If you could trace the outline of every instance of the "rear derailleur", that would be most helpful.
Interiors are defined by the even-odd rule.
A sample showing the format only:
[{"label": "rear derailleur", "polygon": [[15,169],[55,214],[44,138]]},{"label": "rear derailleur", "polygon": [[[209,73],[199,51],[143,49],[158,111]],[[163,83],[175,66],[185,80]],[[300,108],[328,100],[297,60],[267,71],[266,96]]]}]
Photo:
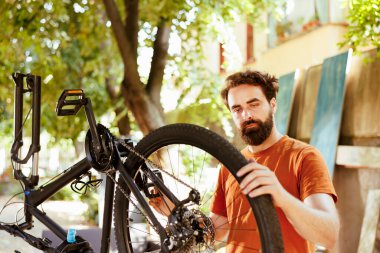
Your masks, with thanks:
[{"label": "rear derailleur", "polygon": [[[203,212],[197,209],[190,209],[182,204],[173,209],[168,218],[168,224],[166,230],[169,237],[163,242],[169,250],[173,252],[193,252],[192,249],[196,248],[197,251],[206,252],[213,252],[213,246],[215,238],[215,229],[210,218],[206,216]],[[199,202],[199,192],[198,196],[192,191],[188,199],[192,199],[191,195],[195,196]]]}]

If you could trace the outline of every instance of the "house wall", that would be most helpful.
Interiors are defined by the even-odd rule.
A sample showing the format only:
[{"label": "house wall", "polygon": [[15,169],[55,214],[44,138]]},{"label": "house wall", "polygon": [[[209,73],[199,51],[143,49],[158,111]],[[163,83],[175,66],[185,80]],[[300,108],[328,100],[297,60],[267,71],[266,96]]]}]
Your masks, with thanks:
[{"label": "house wall", "polygon": [[[262,38],[263,34],[255,34],[256,52],[256,62],[248,66],[249,67],[269,72],[278,76],[291,72],[298,68],[305,68],[322,63],[324,59],[340,53],[347,50],[347,48],[340,48],[336,45],[342,41],[342,37],[346,30],[346,25],[327,24],[310,31],[292,37],[272,49],[267,49],[266,43],[265,39]],[[258,47],[261,47],[265,49],[256,48]]]}]

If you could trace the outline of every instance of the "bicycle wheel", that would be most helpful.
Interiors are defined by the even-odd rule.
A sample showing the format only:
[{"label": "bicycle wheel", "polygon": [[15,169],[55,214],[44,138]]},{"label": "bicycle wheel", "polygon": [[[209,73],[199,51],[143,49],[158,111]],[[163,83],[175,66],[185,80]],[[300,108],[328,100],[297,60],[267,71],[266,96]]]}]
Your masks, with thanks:
[{"label": "bicycle wheel", "polygon": [[[203,217],[208,217],[210,201],[214,192],[214,186],[211,182],[216,183],[219,168],[222,163],[239,182],[242,180],[236,177],[236,172],[247,163],[246,158],[228,142],[217,134],[198,126],[187,124],[173,124],[157,129],[145,137],[136,145],[135,150],[174,176],[174,178],[162,173],[164,183],[180,200],[188,196],[189,189],[180,182],[176,182],[176,178],[199,191],[202,198],[200,205],[190,206],[194,213],[199,214]],[[158,235],[146,219],[145,215],[140,213],[135,207],[137,203],[121,178],[119,178],[119,185],[125,189],[123,194],[119,189],[116,190],[114,210],[114,220],[116,240],[119,252],[159,252],[161,243]],[[283,252],[282,238],[277,216],[270,195],[253,198],[247,198],[253,211],[259,231],[261,244],[261,252]],[[139,169],[144,162],[135,155],[129,155],[125,163],[125,168],[131,171],[133,176],[139,176]],[[193,241],[187,243],[185,247],[177,252],[213,252],[214,248],[204,243],[200,245]],[[168,218],[157,213],[157,218],[164,227],[168,225]],[[206,231],[204,237],[212,235],[213,231]],[[127,199],[125,194],[129,195]]]}]

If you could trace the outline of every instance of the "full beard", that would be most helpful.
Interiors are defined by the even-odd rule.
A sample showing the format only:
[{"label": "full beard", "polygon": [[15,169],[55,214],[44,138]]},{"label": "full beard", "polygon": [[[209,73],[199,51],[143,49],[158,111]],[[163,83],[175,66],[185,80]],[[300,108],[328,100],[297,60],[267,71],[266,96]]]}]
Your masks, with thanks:
[{"label": "full beard", "polygon": [[[246,144],[256,146],[262,144],[269,136],[270,135],[273,128],[273,114],[271,113],[270,112],[267,118],[264,122],[260,120],[250,120],[243,123],[241,127],[240,133],[241,137]],[[257,127],[254,128],[250,128],[246,127],[250,124],[254,124],[252,123],[257,123]]]}]

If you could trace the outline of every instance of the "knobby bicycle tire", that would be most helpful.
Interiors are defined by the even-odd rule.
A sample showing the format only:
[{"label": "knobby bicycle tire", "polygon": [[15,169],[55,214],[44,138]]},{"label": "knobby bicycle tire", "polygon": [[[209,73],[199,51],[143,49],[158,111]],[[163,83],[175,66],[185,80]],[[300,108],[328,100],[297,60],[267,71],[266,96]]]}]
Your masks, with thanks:
[{"label": "knobby bicycle tire", "polygon": [[[160,128],[152,132],[145,137],[137,144],[135,148],[138,152],[146,157],[157,150],[165,146],[173,144],[185,144],[194,146],[203,150],[219,160],[240,183],[242,179],[236,176],[236,172],[243,166],[247,164],[247,161],[242,154],[227,141],[217,134],[204,128],[195,125],[187,124],[172,124]],[[270,195],[266,195],[253,198],[247,198],[253,211],[259,231],[261,244],[261,252],[268,253],[279,252],[283,252],[283,244],[281,232],[276,212],[271,199]],[[115,195],[114,216],[114,222],[116,241],[119,252],[133,252],[131,238],[130,227],[129,223],[132,219],[128,217],[129,202],[118,188]],[[141,159],[138,159],[132,155],[126,159],[125,169],[131,170],[132,175],[136,174],[138,168],[141,164]],[[129,192],[121,178],[119,178],[119,185]]]}]

